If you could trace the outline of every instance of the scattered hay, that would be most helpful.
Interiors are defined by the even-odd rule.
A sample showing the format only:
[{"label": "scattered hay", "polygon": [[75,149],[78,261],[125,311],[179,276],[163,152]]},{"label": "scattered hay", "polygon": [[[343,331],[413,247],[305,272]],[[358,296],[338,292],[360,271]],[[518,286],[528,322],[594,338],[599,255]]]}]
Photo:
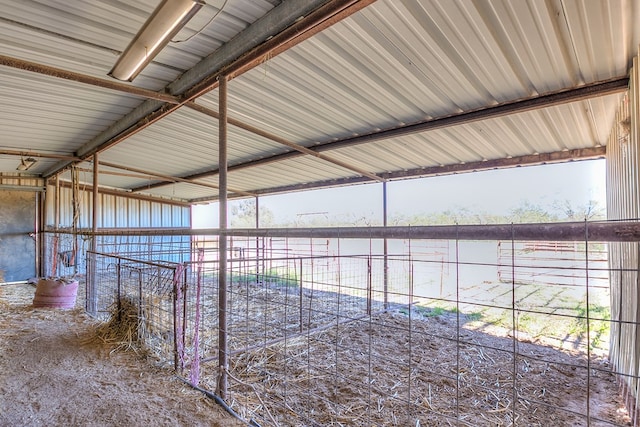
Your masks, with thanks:
[{"label": "scattered hay", "polygon": [[[230,406],[246,419],[257,419],[263,425],[298,426],[307,425],[398,426],[417,425],[509,426],[515,423],[533,426],[560,425],[583,425],[586,411],[586,356],[535,344],[519,343],[515,360],[512,351],[513,339],[461,328],[457,339],[455,317],[419,318],[410,319],[398,311],[373,316],[369,319],[341,324],[314,333],[276,342],[260,349],[236,354],[230,359],[229,378]],[[627,426],[629,421],[615,412],[619,405],[615,380],[598,358],[593,357],[590,390],[592,422]],[[204,378],[202,384],[213,386],[213,378]],[[514,394],[514,368],[517,375]]]},{"label": "scattered hay", "polygon": [[137,354],[144,350],[143,342],[140,338],[144,330],[144,323],[139,314],[139,308],[137,303],[133,298],[124,296],[110,306],[110,316],[109,321],[99,324],[88,341],[99,341],[112,347],[111,353],[121,351],[133,351]]}]

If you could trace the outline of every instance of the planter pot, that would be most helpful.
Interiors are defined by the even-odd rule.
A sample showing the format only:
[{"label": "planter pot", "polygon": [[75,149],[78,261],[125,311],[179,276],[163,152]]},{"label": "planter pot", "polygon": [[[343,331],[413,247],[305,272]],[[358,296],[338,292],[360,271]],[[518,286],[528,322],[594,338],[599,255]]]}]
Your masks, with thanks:
[{"label": "planter pot", "polygon": [[40,279],[37,284],[33,304],[34,307],[40,307],[61,308],[66,309],[75,307],[78,285],[78,281],[73,280],[69,282],[63,280],[47,279]]}]

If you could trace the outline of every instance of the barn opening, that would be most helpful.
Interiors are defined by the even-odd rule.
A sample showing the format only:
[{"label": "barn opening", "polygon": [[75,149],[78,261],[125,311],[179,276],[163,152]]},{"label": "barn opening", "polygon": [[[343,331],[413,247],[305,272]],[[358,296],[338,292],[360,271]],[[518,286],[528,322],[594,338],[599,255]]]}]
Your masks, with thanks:
[{"label": "barn opening", "polygon": [[[5,54],[0,59],[5,105],[0,116],[0,199],[0,266],[5,290],[32,277],[76,277],[82,282],[78,302],[91,317],[109,322],[114,305],[129,304],[139,324],[136,334],[160,365],[170,368],[186,382],[212,395],[243,420],[254,425],[636,425],[638,418],[638,167],[638,28],[632,23],[640,11],[634,3],[544,2],[351,1],[343,0],[207,2],[165,48],[128,84],[107,78],[114,60],[152,14],[157,2],[123,5],[91,0],[78,5],[49,1],[26,3],[9,0],[6,16],[0,19]],[[606,160],[606,220],[541,223],[498,223],[422,225],[389,222],[387,186],[394,181],[592,159]],[[377,182],[383,207],[380,224],[270,227],[260,215],[260,199],[272,195]],[[193,229],[192,206],[217,201],[218,227]],[[230,205],[249,199],[255,214],[242,229],[229,226]]]}]

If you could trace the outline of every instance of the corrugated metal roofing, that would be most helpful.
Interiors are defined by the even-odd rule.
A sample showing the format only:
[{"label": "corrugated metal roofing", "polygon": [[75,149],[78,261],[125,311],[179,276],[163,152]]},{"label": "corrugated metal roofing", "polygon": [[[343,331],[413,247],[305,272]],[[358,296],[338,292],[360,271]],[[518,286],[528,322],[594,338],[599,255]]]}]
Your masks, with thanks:
[{"label": "corrugated metal roofing", "polygon": [[[640,6],[633,0],[590,1],[516,1],[379,0],[275,57],[267,55],[260,65],[229,81],[229,116],[288,143],[229,126],[229,189],[262,194],[281,189],[363,180],[359,171],[382,174],[595,147],[606,145],[621,93],[447,127],[330,149],[330,142],[554,92],[569,90],[591,83],[626,77],[640,41]],[[7,56],[105,79],[119,52],[123,50],[157,4],[157,0],[122,2],[43,0],[0,0],[0,52]],[[9,151],[74,154],[144,101],[140,97],[0,65],[0,139],[0,172],[13,172],[20,159]],[[100,153],[99,161],[123,166],[122,170],[101,166],[100,185],[185,202],[218,197],[217,188],[180,182],[165,184],[152,174],[189,178],[197,175],[199,181],[217,185],[218,124],[214,118],[184,107]],[[175,38],[152,63],[132,85],[159,91],[240,34],[276,8],[295,4],[270,0],[211,0]],[[54,169],[59,160],[42,158],[29,173],[44,173]],[[217,89],[195,100],[198,104],[217,111]],[[290,144],[321,149],[324,159],[298,154]],[[83,172],[81,178],[90,184],[92,174]],[[295,2],[302,7],[313,0]]]}]

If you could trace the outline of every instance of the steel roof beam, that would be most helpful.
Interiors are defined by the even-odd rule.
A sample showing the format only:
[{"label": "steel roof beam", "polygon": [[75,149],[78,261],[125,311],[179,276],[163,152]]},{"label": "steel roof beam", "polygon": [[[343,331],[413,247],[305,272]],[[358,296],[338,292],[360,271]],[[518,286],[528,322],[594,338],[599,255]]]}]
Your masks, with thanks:
[{"label": "steel roof beam", "polygon": [[[194,180],[160,174],[143,170],[141,169],[124,166],[108,162],[100,161],[100,165],[112,168],[119,169],[135,173],[147,177],[152,177],[173,183],[177,182],[191,184],[193,185],[206,187],[218,190],[219,186],[218,185],[201,182]],[[250,197],[255,197],[254,193],[244,191],[231,188],[229,190],[233,193],[235,193],[241,196]],[[133,189],[129,191],[135,192],[137,190]],[[108,172],[102,171],[100,173],[106,173]]]},{"label": "steel roof beam", "polygon": [[[611,80],[594,83],[576,88],[563,90],[539,96],[507,102],[498,105],[422,121],[415,123],[348,138],[318,144],[313,146],[313,150],[320,152],[353,146],[365,143],[372,142],[434,130],[452,126],[467,124],[473,122],[501,117],[511,114],[520,113],[584,100],[623,92],[628,89],[629,77],[621,77]],[[230,166],[228,172],[264,165],[295,158],[303,154],[291,151],[261,159]],[[215,175],[218,171],[212,170],[182,177],[188,179],[196,179]],[[356,180],[360,182],[367,180]]]},{"label": "steel roof beam", "polygon": [[[285,29],[292,26],[299,33],[310,29],[317,25],[316,20],[325,20],[331,16],[315,16],[311,12],[325,5],[351,5],[358,0],[298,0],[284,2],[272,9],[268,13],[258,20],[173,82],[167,86],[167,91],[173,95],[182,95],[182,102],[185,103],[210,90],[216,85],[215,80],[223,68],[226,73],[233,73],[247,64],[249,58],[252,65],[259,64],[256,49],[262,45],[269,46],[271,51],[291,39],[282,40],[277,36]],[[85,158],[96,152],[102,151],[136,133],[180,107],[182,104],[174,105],[155,100],[147,100],[139,106],[81,147],[76,153],[78,157]],[[58,173],[70,165],[70,162],[60,162],[43,174],[46,178]],[[313,16],[306,23],[306,17]],[[233,64],[238,64],[236,70]]]},{"label": "steel roof beam", "polygon": [[[573,161],[598,159],[606,157],[606,146],[596,147],[520,156],[515,157],[450,165],[426,167],[380,174],[381,177],[388,181],[411,178],[419,178],[500,169],[558,163]],[[291,185],[268,189],[254,191],[255,195],[259,196],[288,193],[298,191],[318,189],[350,185],[371,183],[373,182],[365,177],[351,177],[333,180]],[[191,203],[215,201],[215,198],[205,199],[190,199]]]},{"label": "steel roof beam", "polygon": [[37,63],[3,55],[0,55],[0,65],[6,66],[22,70],[81,83],[127,93],[148,99],[151,99],[174,104],[178,104],[180,101],[177,97],[164,93],[141,88],[112,79],[104,79],[62,69]]},{"label": "steel roof beam", "polygon": [[49,153],[44,153],[32,151],[22,151],[16,150],[0,149],[0,155],[18,156],[25,157],[34,157],[67,160],[74,161],[80,160],[80,159],[72,155],[59,154]]},{"label": "steel roof beam", "polygon": [[[231,118],[226,118],[229,124],[283,145],[292,149],[305,155],[309,155],[344,168],[352,171],[376,181],[384,182],[384,179],[377,175],[365,170],[350,164],[320,153],[314,150],[288,140],[238,120]],[[192,102],[186,105],[197,111],[215,118],[220,117],[216,111]]]},{"label": "steel roof beam", "polygon": [[[176,105],[183,103],[179,97],[160,92],[148,90],[112,80],[102,79],[41,64],[0,55],[0,64],[23,70],[53,77],[60,78],[139,96],[147,99],[156,100]],[[377,181],[384,181],[379,176],[350,164],[330,157],[255,127],[234,119],[229,118],[229,124],[243,129],[271,140],[300,152],[340,166]],[[187,107],[216,119],[220,116],[216,111],[198,104],[192,100],[183,104]],[[58,159],[78,161],[83,159],[73,156],[58,156]],[[163,176],[155,174],[155,176],[166,181],[175,181],[175,179],[167,179]],[[238,190],[234,192],[246,195],[252,194]],[[182,182],[189,182],[200,185],[190,180],[184,178]],[[156,183],[152,185],[167,185],[163,183]],[[150,175],[154,174],[147,172],[142,172]]]},{"label": "steel roof beam", "polygon": [[[132,199],[168,204],[185,207],[191,206],[191,202],[186,202],[182,200],[171,199],[146,195],[140,194],[133,194],[128,191],[98,186],[98,191],[100,194],[104,194],[124,197]],[[89,192],[93,192],[93,185],[88,183],[83,183],[82,186],[83,190]],[[72,188],[72,183],[68,181],[64,181],[60,180],[60,186],[66,188]]]},{"label": "steel roof beam", "polygon": [[348,138],[314,146],[319,151],[331,150],[341,148],[398,137],[480,121],[503,117],[509,115],[581,101],[597,97],[620,93],[628,90],[629,82],[629,77],[625,76],[589,84],[582,86],[523,99],[505,102],[494,106],[481,108],[460,113],[423,121],[412,124]]}]

